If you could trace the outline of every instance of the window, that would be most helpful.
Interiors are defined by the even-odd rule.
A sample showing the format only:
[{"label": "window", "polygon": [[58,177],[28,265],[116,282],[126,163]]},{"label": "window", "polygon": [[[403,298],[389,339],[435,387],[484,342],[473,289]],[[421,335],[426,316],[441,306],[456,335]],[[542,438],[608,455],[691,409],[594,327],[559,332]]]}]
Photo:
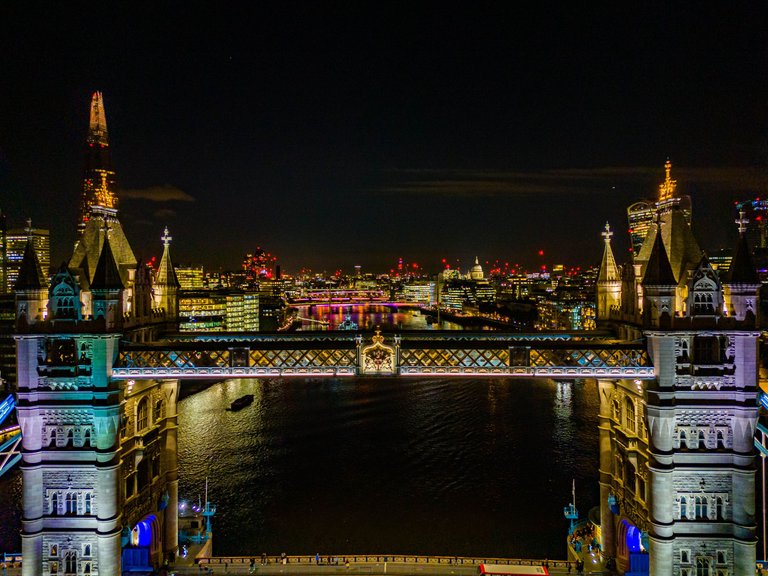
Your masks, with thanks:
[{"label": "window", "polygon": [[680,446],[681,449],[687,449],[687,436],[685,431],[681,429],[679,432]]},{"label": "window", "polygon": [[636,423],[635,408],[634,403],[631,398],[627,398],[625,403],[626,423],[626,428],[632,432],[636,432]]},{"label": "window", "polygon": [[681,496],[680,499],[680,518],[682,519],[686,519],[687,517],[687,499],[685,496]]},{"label": "window", "polygon": [[59,574],[59,563],[57,562],[51,562],[49,566],[50,566],[50,573],[51,575],[55,575]]},{"label": "window", "polygon": [[[90,493],[86,493],[84,499],[84,514],[89,515],[92,513],[92,497]],[[90,551],[90,547],[88,544],[88,548]],[[91,554],[85,554],[89,556]]]},{"label": "window", "polygon": [[725,551],[719,550],[716,555],[716,560],[717,564],[725,564],[726,562],[726,555]]},{"label": "window", "polygon": [[55,446],[56,442],[56,429],[51,429],[49,435],[49,446]]},{"label": "window", "polygon": [[159,400],[155,402],[153,412],[153,423],[157,423],[161,418],[163,404],[162,400]]},{"label": "window", "polygon": [[621,413],[620,406],[620,402],[619,404],[618,400],[614,400],[613,405],[613,419],[617,421],[620,421]]},{"label": "window", "polygon": [[698,441],[697,448],[701,449],[702,448],[706,448],[706,439],[704,431],[700,429],[698,432]]},{"label": "window", "polygon": [[91,563],[89,562],[85,562],[83,566],[83,573],[86,575],[90,575],[91,573]]},{"label": "window", "polygon": [[48,554],[52,557],[54,557],[58,556],[58,548],[56,544],[52,544],[50,547],[50,554]]},{"label": "window", "polygon": [[723,498],[721,497],[717,497],[716,500],[716,520],[720,520],[724,519],[724,513]]},{"label": "window", "polygon": [[68,551],[65,555],[65,574],[77,574],[76,559],[77,559],[76,552],[72,551]]},{"label": "window", "polygon": [[65,447],[72,447],[74,444],[73,434],[73,430],[71,428],[67,430],[66,434]]},{"label": "window", "polygon": [[722,430],[718,430],[717,433],[717,448],[720,449],[724,449],[726,448],[726,444],[724,432]]},{"label": "window", "polygon": [[139,402],[137,410],[136,431],[138,433],[145,429],[148,424],[148,402],[147,398],[144,398]]},{"label": "window", "polygon": [[696,576],[711,576],[711,562],[709,558],[703,558],[701,557],[696,559]]},{"label": "window", "polygon": [[[58,492],[54,492],[51,496],[51,512],[50,510],[51,515],[59,515],[59,497]],[[55,550],[55,546],[53,546],[51,550]],[[56,555],[53,552],[52,555]]]},{"label": "window", "polygon": [[696,496],[695,499],[695,518],[699,519],[708,518],[708,501],[707,497],[703,496]]},{"label": "window", "polygon": [[83,556],[86,557],[86,558],[91,556],[91,545],[89,544],[85,544],[83,547]]},{"label": "window", "polygon": [[86,447],[86,446],[90,447],[91,445],[91,439],[90,428],[85,428],[84,432],[83,433],[83,446]]},{"label": "window", "polygon": [[707,365],[718,364],[721,362],[721,342],[719,338],[715,336],[694,336],[694,362],[697,364],[703,364]]},{"label": "window", "polygon": [[689,564],[690,562],[690,550],[686,549],[681,549],[681,564]]},{"label": "window", "polygon": [[71,492],[66,494],[65,501],[66,506],[65,515],[77,515],[77,495]]}]

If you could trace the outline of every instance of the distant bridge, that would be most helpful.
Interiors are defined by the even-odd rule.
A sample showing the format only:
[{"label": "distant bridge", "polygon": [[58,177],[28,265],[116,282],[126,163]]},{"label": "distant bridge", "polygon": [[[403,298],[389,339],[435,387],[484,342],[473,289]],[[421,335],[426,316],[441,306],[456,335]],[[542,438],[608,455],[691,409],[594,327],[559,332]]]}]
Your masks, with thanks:
[{"label": "distant bridge", "polygon": [[654,370],[644,342],[626,342],[613,340],[594,332],[507,334],[495,332],[437,331],[412,331],[383,334],[378,331],[374,333],[334,332],[263,334],[217,334],[173,337],[165,342],[122,344],[111,377],[122,379],[273,377],[286,376],[311,377],[330,377],[380,375],[397,376],[516,377],[541,377],[559,379],[588,378],[616,378],[653,379]]},{"label": "distant bridge", "polygon": [[289,303],[293,305],[312,304],[316,303],[323,304],[352,304],[377,302],[384,303],[389,299],[389,295],[384,291],[380,289],[321,289],[307,290],[300,295],[289,298]]}]

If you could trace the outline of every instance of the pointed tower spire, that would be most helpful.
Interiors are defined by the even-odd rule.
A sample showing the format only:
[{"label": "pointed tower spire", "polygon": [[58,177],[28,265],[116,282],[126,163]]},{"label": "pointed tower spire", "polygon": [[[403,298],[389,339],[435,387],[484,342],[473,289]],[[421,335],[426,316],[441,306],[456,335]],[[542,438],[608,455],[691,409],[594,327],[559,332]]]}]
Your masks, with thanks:
[{"label": "pointed tower spire", "polygon": [[656,222],[656,232],[650,258],[646,266],[642,281],[642,286],[677,286],[677,282],[665,247],[662,239],[660,222]]},{"label": "pointed tower spire", "polygon": [[597,283],[597,291],[598,307],[597,314],[599,319],[603,320],[609,318],[612,309],[619,309],[621,302],[621,279],[611,246],[611,238],[613,234],[607,221],[604,230],[601,234],[604,239],[604,252]]},{"label": "pointed tower spire", "polygon": [[44,276],[36,253],[32,244],[31,234],[27,239],[25,250],[20,268],[19,274],[14,289],[15,291],[38,290],[46,287],[46,281]]},{"label": "pointed tower spire", "polygon": [[169,248],[172,238],[169,234],[169,230],[166,226],[162,238],[164,249],[162,257],[156,274],[154,283],[155,287],[154,294],[156,307],[164,310],[171,319],[175,320],[178,312],[178,290],[180,286],[175,271],[171,258]]},{"label": "pointed tower spire", "polygon": [[109,228],[105,226],[105,236],[102,248],[91,285],[92,291],[107,290],[119,290],[124,288],[117,265],[115,261],[109,241]]},{"label": "pointed tower spire", "polygon": [[114,192],[115,186],[115,173],[112,169],[105,111],[102,92],[94,92],[91,101],[88,132],[85,145],[85,168],[78,226],[78,237],[82,236],[87,223],[91,218],[91,213],[95,209],[102,214],[114,217],[116,214],[117,198]]},{"label": "pointed tower spire", "polygon": [[605,245],[604,248],[604,252],[599,275],[598,282],[610,282],[619,281],[620,279],[619,273],[611,246],[611,240],[613,233],[608,222],[606,222],[604,230],[600,235],[603,236]]}]

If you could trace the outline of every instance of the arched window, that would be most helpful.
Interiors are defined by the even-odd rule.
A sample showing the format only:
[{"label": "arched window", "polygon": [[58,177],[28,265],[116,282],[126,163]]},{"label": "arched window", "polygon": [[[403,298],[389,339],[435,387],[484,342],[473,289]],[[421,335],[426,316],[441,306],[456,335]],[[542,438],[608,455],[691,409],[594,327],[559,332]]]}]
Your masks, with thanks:
[{"label": "arched window", "polygon": [[49,435],[49,446],[55,446],[56,442],[57,434],[55,429],[51,429]]},{"label": "arched window", "polygon": [[687,499],[685,496],[681,496],[680,499],[680,519],[686,519],[687,517]]},{"label": "arched window", "polygon": [[708,501],[707,497],[703,496],[696,496],[695,499],[695,519],[704,519],[708,517]]},{"label": "arched window", "polygon": [[632,432],[636,432],[636,422],[635,407],[634,403],[631,398],[627,398],[625,402],[625,407],[626,425],[627,429]]},{"label": "arched window", "polygon": [[163,403],[162,400],[159,400],[155,402],[153,410],[153,423],[156,423],[161,419]]},{"label": "arched window", "polygon": [[85,544],[83,550],[83,554],[86,558],[91,556],[91,545],[89,544]]},{"label": "arched window", "polygon": [[685,430],[680,429],[682,430],[679,431],[680,447],[682,449],[687,449],[687,436]]},{"label": "arched window", "polygon": [[717,564],[724,564],[726,563],[725,552],[723,551],[718,551],[717,554]]},{"label": "arched window", "polygon": [[139,403],[137,408],[136,431],[138,433],[142,431],[147,427],[148,423],[148,402],[147,398],[143,398]]},{"label": "arched window", "polygon": [[724,512],[723,501],[722,497],[717,497],[716,500],[716,520],[720,520],[724,519]]},{"label": "arched window", "polygon": [[77,515],[77,495],[71,492],[66,494],[65,501],[66,506],[65,515]]},{"label": "arched window", "polygon": [[711,576],[711,561],[709,558],[705,558],[699,557],[696,561],[696,576]]},{"label": "arched window", "polygon": [[83,433],[83,446],[86,447],[90,447],[91,445],[91,437],[90,428],[85,428],[84,432]]},{"label": "arched window", "polygon": [[72,551],[68,551],[65,555],[65,574],[77,574],[77,569],[76,565],[77,561],[77,557],[76,552]]},{"label": "arched window", "polygon": [[[92,512],[92,497],[90,493],[86,493],[84,499],[84,513],[89,516]],[[87,548],[90,549],[90,547]]]},{"label": "arched window", "polygon": [[614,400],[613,403],[613,419],[620,422],[621,416],[620,404],[618,400]]},{"label": "arched window", "polygon": [[726,448],[726,444],[724,432],[722,430],[718,430],[717,433],[717,448],[720,449],[724,449]]},{"label": "arched window", "polygon": [[65,447],[72,447],[74,444],[74,440],[73,429],[69,428],[66,433]]},{"label": "arched window", "polygon": [[51,515],[58,515],[59,513],[59,496],[58,492],[54,492],[51,496],[51,512],[50,510]]},{"label": "arched window", "polygon": [[702,448],[706,448],[706,442],[705,433],[701,428],[698,432],[698,439],[697,448],[702,449]]},{"label": "arched window", "polygon": [[83,573],[86,575],[90,575],[91,573],[91,564],[90,562],[86,562],[83,566]]}]

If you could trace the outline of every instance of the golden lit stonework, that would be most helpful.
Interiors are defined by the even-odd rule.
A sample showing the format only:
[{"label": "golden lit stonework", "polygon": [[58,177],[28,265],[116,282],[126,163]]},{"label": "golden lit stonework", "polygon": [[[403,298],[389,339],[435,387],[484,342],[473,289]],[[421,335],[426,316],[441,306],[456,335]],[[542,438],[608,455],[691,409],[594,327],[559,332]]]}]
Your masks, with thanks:
[{"label": "golden lit stonework", "polygon": [[661,202],[674,198],[677,181],[671,179],[671,163],[668,158],[665,164],[666,175],[665,181],[659,185],[659,202]]}]

